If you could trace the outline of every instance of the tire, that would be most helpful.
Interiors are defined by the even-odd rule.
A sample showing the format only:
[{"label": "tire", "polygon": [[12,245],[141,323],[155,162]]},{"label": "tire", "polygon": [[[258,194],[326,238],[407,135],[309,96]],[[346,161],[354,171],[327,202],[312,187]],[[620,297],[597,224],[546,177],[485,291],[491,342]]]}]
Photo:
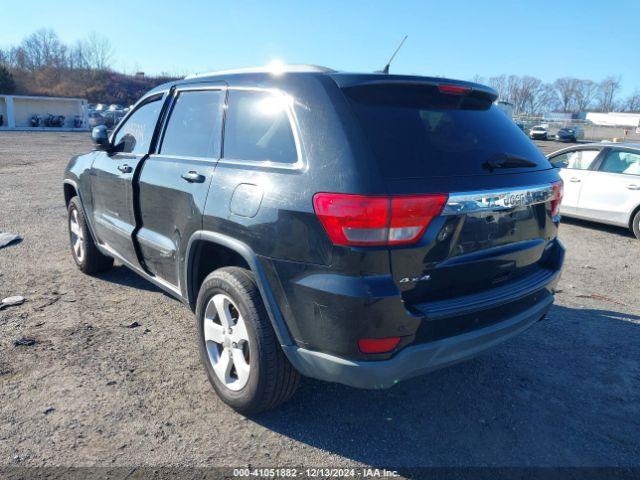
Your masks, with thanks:
[{"label": "tire", "polygon": [[631,223],[631,229],[632,233],[636,236],[636,238],[640,240],[640,210],[638,210],[635,214]]},{"label": "tire", "polygon": [[103,255],[97,248],[91,233],[88,229],[79,197],[75,196],[70,201],[68,207],[68,224],[71,253],[76,264],[83,273],[92,274],[105,271],[111,268],[113,264],[113,258]]},{"label": "tire", "polygon": [[272,409],[291,398],[300,382],[300,375],[289,362],[280,346],[263,303],[253,275],[250,271],[237,267],[224,267],[209,274],[201,286],[196,305],[197,333],[201,359],[210,382],[218,395],[226,404],[242,414],[253,414]]}]

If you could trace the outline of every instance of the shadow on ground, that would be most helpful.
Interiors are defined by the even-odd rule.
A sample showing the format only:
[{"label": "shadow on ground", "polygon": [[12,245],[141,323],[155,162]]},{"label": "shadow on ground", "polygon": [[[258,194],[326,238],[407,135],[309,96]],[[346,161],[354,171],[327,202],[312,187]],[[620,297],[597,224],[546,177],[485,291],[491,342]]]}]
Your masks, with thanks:
[{"label": "shadow on ground", "polygon": [[564,223],[577,226],[614,234],[624,237],[631,238],[636,238],[633,234],[629,229],[622,227],[615,226],[593,222],[574,218],[562,217],[561,223]]},{"label": "shadow on ground", "polygon": [[103,273],[98,274],[97,277],[102,280],[116,284],[146,291],[162,293],[172,298],[161,289],[123,265],[118,265]]},{"label": "shadow on ground", "polygon": [[640,425],[640,322],[640,317],[613,311],[580,309],[554,306],[547,318],[519,336],[473,360],[408,381],[386,391],[366,391],[306,379],[294,399],[280,409],[252,418],[259,424],[304,443],[368,465],[397,467],[407,476],[414,476],[410,469],[403,472],[402,467],[426,466],[494,466],[639,465]]}]

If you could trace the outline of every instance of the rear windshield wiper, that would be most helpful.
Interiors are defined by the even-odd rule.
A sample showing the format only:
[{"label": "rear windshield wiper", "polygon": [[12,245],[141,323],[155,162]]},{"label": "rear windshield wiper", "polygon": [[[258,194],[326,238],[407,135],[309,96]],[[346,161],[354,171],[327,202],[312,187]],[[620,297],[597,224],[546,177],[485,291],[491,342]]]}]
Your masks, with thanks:
[{"label": "rear windshield wiper", "polygon": [[491,171],[501,168],[530,168],[537,167],[538,164],[523,157],[517,155],[506,153],[498,153],[482,164],[482,167],[490,170]]}]

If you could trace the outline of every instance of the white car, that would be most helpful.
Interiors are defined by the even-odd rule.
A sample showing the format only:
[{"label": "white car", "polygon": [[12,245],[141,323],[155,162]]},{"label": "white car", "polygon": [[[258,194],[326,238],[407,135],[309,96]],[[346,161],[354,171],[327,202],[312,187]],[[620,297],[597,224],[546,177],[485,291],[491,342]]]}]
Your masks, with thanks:
[{"label": "white car", "polygon": [[560,175],[564,182],[564,195],[560,209],[561,215],[629,228],[640,240],[640,144],[620,143],[599,143],[597,144],[587,144],[563,149],[548,155],[550,162],[560,170]]},{"label": "white car", "polygon": [[547,140],[548,136],[548,129],[543,125],[539,125],[532,127],[529,132],[529,137],[532,139],[540,139]]}]

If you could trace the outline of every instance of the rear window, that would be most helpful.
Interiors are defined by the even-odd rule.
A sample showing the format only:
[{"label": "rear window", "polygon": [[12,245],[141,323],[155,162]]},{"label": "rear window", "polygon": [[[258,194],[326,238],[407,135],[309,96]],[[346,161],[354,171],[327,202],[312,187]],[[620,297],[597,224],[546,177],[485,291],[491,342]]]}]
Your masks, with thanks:
[{"label": "rear window", "polygon": [[288,108],[288,98],[281,94],[257,91],[230,90],[229,95],[224,137],[224,158],[257,161],[266,161],[287,164],[295,164],[298,158],[294,136],[287,112]]},{"label": "rear window", "polygon": [[500,169],[497,173],[513,173],[551,168],[547,160],[512,120],[487,99],[473,92],[467,95],[442,95],[434,85],[379,85],[345,88],[344,91],[369,142],[383,174],[386,178],[399,178],[488,174],[492,172],[484,166],[489,159],[506,154],[522,157],[535,163],[538,167]]}]

